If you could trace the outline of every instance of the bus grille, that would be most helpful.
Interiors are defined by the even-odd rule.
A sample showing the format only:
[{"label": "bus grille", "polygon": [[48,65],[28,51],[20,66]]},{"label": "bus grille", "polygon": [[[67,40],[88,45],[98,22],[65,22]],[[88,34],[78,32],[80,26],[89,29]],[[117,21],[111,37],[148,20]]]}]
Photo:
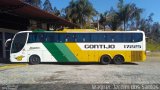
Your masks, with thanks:
[{"label": "bus grille", "polygon": [[131,54],[131,60],[132,62],[137,61],[141,61],[142,59],[142,51],[132,51]]}]

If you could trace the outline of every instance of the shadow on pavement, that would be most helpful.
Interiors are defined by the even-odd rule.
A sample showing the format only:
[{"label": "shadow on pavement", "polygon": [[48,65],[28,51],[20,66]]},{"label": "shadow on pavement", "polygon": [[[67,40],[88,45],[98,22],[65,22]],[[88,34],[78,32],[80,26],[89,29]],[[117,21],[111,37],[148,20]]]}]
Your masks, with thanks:
[{"label": "shadow on pavement", "polygon": [[[90,63],[86,62],[68,62],[62,63],[56,62],[52,63],[54,62],[50,63],[40,63],[42,64],[55,65],[103,65],[101,64],[97,62],[98,63],[92,62],[88,62]],[[130,63],[132,62],[128,63],[120,64],[121,65],[140,65],[136,63]],[[110,64],[108,65],[117,65],[112,63]]]},{"label": "shadow on pavement", "polygon": [[131,62],[128,62],[123,64],[121,65],[139,65],[139,64]]},{"label": "shadow on pavement", "polygon": [[[48,62],[44,63],[40,63],[39,65],[43,64],[50,65],[103,65],[101,63],[97,62]],[[8,59],[7,62],[0,62],[0,65],[11,64],[29,64],[27,63],[22,63],[24,62],[20,63],[22,62],[15,63],[11,63]],[[139,64],[131,62],[127,62],[129,63],[119,64],[122,65],[139,65]],[[112,64],[108,64],[111,65],[115,65],[117,64],[113,64],[113,62],[110,63]],[[5,61],[6,61],[6,60],[5,59]]]},{"label": "shadow on pavement", "polygon": [[42,64],[55,65],[102,65],[100,63],[90,62],[91,63],[85,62],[86,63],[78,62],[53,62],[55,63],[51,62],[53,63],[40,63]]}]

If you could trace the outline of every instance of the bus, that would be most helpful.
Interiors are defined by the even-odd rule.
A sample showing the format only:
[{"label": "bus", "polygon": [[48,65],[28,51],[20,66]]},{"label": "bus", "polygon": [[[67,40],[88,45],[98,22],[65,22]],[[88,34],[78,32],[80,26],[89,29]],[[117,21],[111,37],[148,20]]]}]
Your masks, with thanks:
[{"label": "bus", "polygon": [[15,34],[14,38],[12,40],[10,54],[10,61],[13,62],[27,62],[30,64],[38,64],[42,62],[64,62],[62,63],[69,62],[98,62],[102,64],[109,64],[112,62],[115,64],[122,64],[126,62],[138,62],[145,61],[146,57],[146,46],[145,35],[143,31],[107,31],[85,30],[73,30],[51,31],[42,31],[38,30],[36,31],[21,31]]}]

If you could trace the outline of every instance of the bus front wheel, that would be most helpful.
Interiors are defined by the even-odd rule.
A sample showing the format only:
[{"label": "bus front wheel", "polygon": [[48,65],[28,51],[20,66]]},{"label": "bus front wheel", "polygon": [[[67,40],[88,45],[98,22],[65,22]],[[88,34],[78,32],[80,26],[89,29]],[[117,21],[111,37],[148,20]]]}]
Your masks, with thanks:
[{"label": "bus front wheel", "polygon": [[37,55],[31,55],[29,59],[29,64],[33,65],[41,63],[40,62],[40,57]]},{"label": "bus front wheel", "polygon": [[102,57],[101,55],[100,63],[104,65],[106,65],[110,63],[111,61],[111,57],[108,55],[103,55]]},{"label": "bus front wheel", "polygon": [[119,65],[124,63],[124,57],[121,55],[116,55],[115,57],[114,55],[113,62],[113,63]]}]

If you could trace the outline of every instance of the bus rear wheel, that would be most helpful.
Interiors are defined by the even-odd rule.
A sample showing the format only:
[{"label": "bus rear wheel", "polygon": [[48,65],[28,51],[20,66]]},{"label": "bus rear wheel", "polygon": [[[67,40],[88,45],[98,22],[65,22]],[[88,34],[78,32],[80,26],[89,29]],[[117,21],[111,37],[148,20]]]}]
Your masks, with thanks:
[{"label": "bus rear wheel", "polygon": [[110,64],[111,60],[111,57],[108,55],[103,55],[102,57],[101,55],[100,63],[104,65],[106,65]]},{"label": "bus rear wheel", "polygon": [[40,62],[40,57],[37,55],[33,55],[31,56],[30,56],[29,60],[29,64],[33,65],[41,63]]},{"label": "bus rear wheel", "polygon": [[115,57],[114,55],[113,62],[113,63],[119,65],[124,63],[124,57],[121,55],[116,55]]}]

